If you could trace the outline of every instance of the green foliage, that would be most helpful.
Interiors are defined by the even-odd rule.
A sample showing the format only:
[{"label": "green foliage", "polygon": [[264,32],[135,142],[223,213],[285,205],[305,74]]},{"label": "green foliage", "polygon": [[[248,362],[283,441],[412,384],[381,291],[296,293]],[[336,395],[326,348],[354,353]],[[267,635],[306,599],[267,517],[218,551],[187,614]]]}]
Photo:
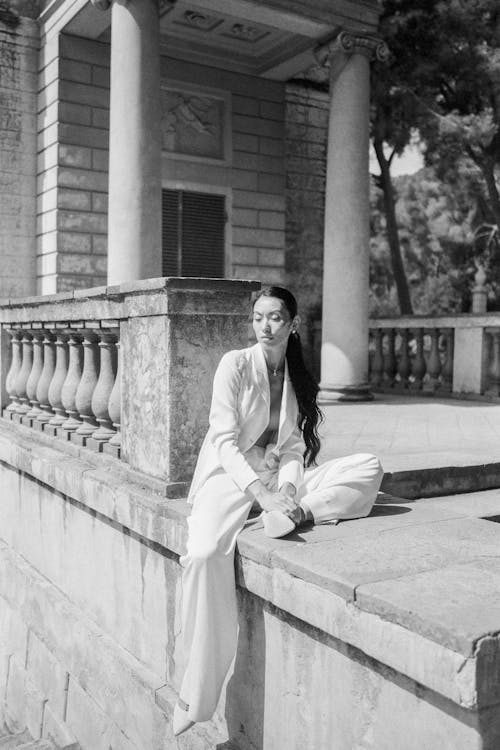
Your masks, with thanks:
[{"label": "green foliage", "polygon": [[[388,67],[378,63],[373,68],[372,139],[378,138],[400,154],[416,129],[424,145],[427,169],[415,176],[394,181],[397,234],[415,312],[428,313],[470,310],[470,291],[478,262],[485,267],[488,279],[490,309],[500,309],[500,200],[498,186],[500,163],[500,3],[496,0],[383,0],[381,30],[392,52]],[[386,238],[380,191],[372,189],[372,308],[375,313],[392,304],[395,279],[391,278],[389,244]],[[387,194],[383,211],[387,217]]]},{"label": "green foliage", "polygon": [[[440,314],[470,311],[471,293],[478,255],[475,243],[474,221],[476,216],[467,193],[463,188],[459,190],[439,180],[432,168],[426,168],[413,175],[395,178],[396,214],[404,261],[409,281],[414,312],[418,314]],[[371,261],[370,282],[371,286],[370,315],[377,317],[398,315],[399,311],[390,266],[388,243],[384,232],[385,226],[381,191],[372,184],[371,197]],[[497,285],[490,282],[491,304],[493,310],[498,293]]]}]

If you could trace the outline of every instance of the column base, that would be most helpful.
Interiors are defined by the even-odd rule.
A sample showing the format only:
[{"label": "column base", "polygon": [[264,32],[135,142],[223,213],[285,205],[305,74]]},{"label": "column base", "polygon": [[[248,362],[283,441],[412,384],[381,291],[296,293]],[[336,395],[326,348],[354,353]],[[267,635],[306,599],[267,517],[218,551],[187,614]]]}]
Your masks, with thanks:
[{"label": "column base", "polygon": [[374,399],[373,393],[371,392],[369,384],[362,384],[355,386],[346,386],[322,385],[320,382],[320,390],[318,396],[318,402],[320,405],[324,404],[344,402],[355,402],[370,401]]}]

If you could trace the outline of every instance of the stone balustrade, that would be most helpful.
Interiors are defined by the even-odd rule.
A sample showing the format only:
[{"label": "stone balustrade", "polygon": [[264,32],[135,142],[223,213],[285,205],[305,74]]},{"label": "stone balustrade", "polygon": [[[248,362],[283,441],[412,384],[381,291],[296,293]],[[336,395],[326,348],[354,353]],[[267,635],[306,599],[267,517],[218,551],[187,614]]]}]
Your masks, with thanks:
[{"label": "stone balustrade", "polygon": [[119,395],[114,395],[118,403],[118,411],[114,424],[110,417],[109,403],[113,389],[120,390],[120,381],[118,377],[119,321],[71,321],[65,322],[41,322],[9,323],[5,330],[9,338],[10,364],[5,386],[10,403],[3,410],[3,417],[14,422],[64,440],[70,440],[94,450],[107,452],[118,458],[121,444]]},{"label": "stone balustrade", "polygon": [[227,349],[242,347],[251,291],[259,287],[257,283],[191,279],[151,279],[144,281],[48,296],[0,301],[1,350],[0,355],[1,417],[16,424],[97,452],[124,459],[134,468],[174,484],[189,480],[202,437],[206,429],[212,375],[218,360]]},{"label": "stone balustrade", "polygon": [[495,398],[500,396],[500,313],[432,317],[414,316],[370,321],[369,360],[369,374],[371,387],[376,390],[411,393],[443,393],[481,395]]}]

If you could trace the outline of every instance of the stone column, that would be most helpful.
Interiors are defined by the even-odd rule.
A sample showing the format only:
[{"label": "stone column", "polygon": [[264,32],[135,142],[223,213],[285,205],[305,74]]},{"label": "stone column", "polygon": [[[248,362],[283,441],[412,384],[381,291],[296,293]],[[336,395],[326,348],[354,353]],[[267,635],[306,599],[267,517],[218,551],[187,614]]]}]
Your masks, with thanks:
[{"label": "stone column", "polygon": [[[108,283],[113,284],[140,279],[161,276],[161,165],[159,15],[158,0],[113,0],[111,14],[110,150],[109,159],[108,248]],[[93,0],[94,4],[102,9],[111,4],[105,0]]]},{"label": "stone column", "polygon": [[330,96],[325,215],[322,331],[320,400],[325,403],[341,400],[363,400],[371,398],[368,382],[368,333],[369,255],[369,153],[370,59],[375,53],[379,59],[386,59],[388,52],[386,45],[381,40],[341,32],[336,39],[318,50],[317,57],[320,63],[330,63]]}]

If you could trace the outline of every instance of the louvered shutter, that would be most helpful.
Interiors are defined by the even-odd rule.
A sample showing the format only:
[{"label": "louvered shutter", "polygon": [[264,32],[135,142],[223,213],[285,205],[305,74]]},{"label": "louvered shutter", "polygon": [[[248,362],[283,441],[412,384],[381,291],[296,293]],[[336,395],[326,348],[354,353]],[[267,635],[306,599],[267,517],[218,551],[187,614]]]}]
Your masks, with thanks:
[{"label": "louvered shutter", "polygon": [[224,240],[225,218],[225,196],[190,192],[184,192],[182,198],[182,276],[219,277],[224,277]]},{"label": "louvered shutter", "polygon": [[172,190],[162,190],[162,272],[164,276],[179,276],[224,278],[225,232],[225,197],[220,195]]},{"label": "louvered shutter", "polygon": [[180,270],[180,222],[180,199],[181,195],[179,191],[171,190],[162,190],[162,276],[177,276],[181,275]]}]

